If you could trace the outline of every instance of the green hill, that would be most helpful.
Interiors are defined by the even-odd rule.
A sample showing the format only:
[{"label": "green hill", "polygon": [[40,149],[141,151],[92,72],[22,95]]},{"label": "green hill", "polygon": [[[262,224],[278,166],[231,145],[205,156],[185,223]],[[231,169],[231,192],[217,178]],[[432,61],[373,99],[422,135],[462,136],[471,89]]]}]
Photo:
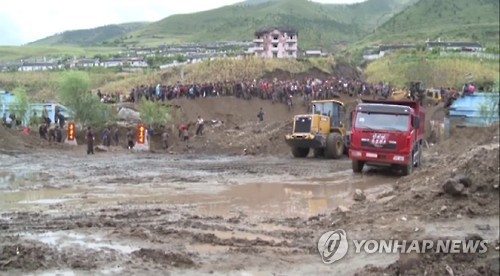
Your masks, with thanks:
[{"label": "green hill", "polygon": [[132,38],[125,39],[125,44],[150,45],[165,43],[200,42],[206,42],[236,40],[251,40],[255,31],[264,27],[293,27],[299,31],[300,41],[299,47],[303,49],[312,48],[322,48],[331,49],[336,45],[352,42],[358,39],[395,14],[417,0],[371,0],[353,5],[321,4],[303,0],[276,0],[270,1],[252,0],[249,2],[245,2],[212,10],[190,14],[174,15],[148,25],[130,34]]},{"label": "green hill", "polygon": [[443,40],[455,40],[478,41],[488,45],[496,45],[498,48],[499,38],[499,0],[420,0],[395,16],[380,26],[373,34],[366,38],[366,41],[375,42],[390,43],[395,41],[400,42],[406,42],[425,41],[426,39],[435,40],[440,37]]},{"label": "green hill", "polygon": [[51,46],[69,45],[78,46],[91,46],[103,43],[105,41],[112,39],[121,37],[123,35],[140,28],[147,24],[143,22],[134,22],[132,23],[116,24],[98,27],[97,28],[76,30],[67,31],[30,43],[28,45]]},{"label": "green hill", "polygon": [[478,41],[488,45],[498,47],[499,35],[499,0],[369,0],[355,4],[322,4],[304,0],[247,0],[240,3],[198,13],[173,15],[153,23],[133,23],[105,26],[92,29],[68,31],[31,43],[33,45],[56,46],[153,46],[164,44],[195,42],[208,42],[242,40],[252,40],[254,32],[265,27],[292,27],[298,30],[300,39],[299,46],[302,49],[322,48],[328,50],[333,50],[341,46],[354,43],[358,46],[376,43],[421,43],[428,39]]},{"label": "green hill", "polygon": [[335,18],[340,21],[358,25],[361,28],[367,31],[371,31],[379,26],[409,6],[417,2],[418,0],[371,0],[359,3],[353,4],[335,5]]}]

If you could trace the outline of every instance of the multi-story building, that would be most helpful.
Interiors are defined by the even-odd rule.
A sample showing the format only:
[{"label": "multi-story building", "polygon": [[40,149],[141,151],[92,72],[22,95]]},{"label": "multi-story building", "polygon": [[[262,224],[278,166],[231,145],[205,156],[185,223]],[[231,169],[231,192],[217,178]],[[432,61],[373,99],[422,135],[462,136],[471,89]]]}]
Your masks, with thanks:
[{"label": "multi-story building", "polygon": [[255,32],[254,45],[254,52],[256,56],[266,58],[297,58],[298,48],[298,33],[295,29],[291,29],[272,28]]}]

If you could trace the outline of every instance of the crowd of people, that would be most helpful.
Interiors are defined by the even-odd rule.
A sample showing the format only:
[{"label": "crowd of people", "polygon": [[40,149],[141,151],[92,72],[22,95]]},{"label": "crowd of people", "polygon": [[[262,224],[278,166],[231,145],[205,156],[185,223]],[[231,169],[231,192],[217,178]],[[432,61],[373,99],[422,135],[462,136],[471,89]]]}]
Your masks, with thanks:
[{"label": "crowd of people", "polygon": [[[213,82],[200,84],[186,84],[178,83],[174,85],[142,85],[132,88],[130,92],[126,94],[122,93],[104,94],[98,89],[97,96],[105,103],[131,102],[136,103],[143,101],[167,101],[180,98],[195,99],[199,98],[232,96],[248,100],[258,98],[270,101],[274,104],[284,103],[290,108],[301,101],[307,107],[310,100],[324,100],[338,97],[343,94],[353,97],[366,96],[389,98],[394,90],[388,83],[381,82],[377,83],[368,83],[359,79],[329,77],[324,79],[312,78],[300,80],[266,80]],[[35,113],[35,120],[30,119],[39,127],[38,131],[41,138],[49,141],[62,142],[62,132],[66,120],[58,111],[55,117],[55,127],[51,127],[51,121],[45,110],[39,119]],[[179,139],[187,144],[189,140],[189,128],[194,125],[196,126],[195,136],[203,136],[204,119],[198,115],[197,122],[178,125]],[[450,98],[455,99],[460,96],[472,94],[477,90],[472,83],[467,83],[459,92],[456,88],[439,89],[443,101]],[[118,128],[112,130],[105,128],[101,134],[103,146],[119,145],[120,140]],[[22,123],[12,114],[7,117],[4,113],[1,124],[9,128]],[[93,143],[95,136],[92,128],[87,128],[86,137],[88,147],[88,154],[93,154]],[[411,83],[409,88],[411,99],[422,98],[422,90],[415,85],[420,83]],[[135,130],[129,129],[126,135],[128,149],[134,148],[135,142]],[[162,146],[165,151],[169,146],[169,132],[165,129],[161,132]],[[263,121],[264,114],[262,107],[257,114],[258,121]],[[148,126],[147,133],[148,140],[153,134],[154,130]]]},{"label": "crowd of people", "polygon": [[103,103],[130,102],[137,103],[142,100],[157,101],[168,101],[173,99],[184,98],[194,99],[199,98],[233,96],[249,100],[253,98],[258,98],[271,101],[274,103],[282,103],[292,106],[294,102],[300,101],[321,100],[337,97],[341,94],[348,94],[352,96],[365,95],[376,95],[385,96],[389,95],[391,88],[387,83],[381,83],[370,84],[359,79],[339,78],[332,77],[324,79],[315,79],[311,78],[302,80],[259,80],[235,82],[228,82],[230,81],[196,84],[186,84],[178,83],[175,85],[142,85],[132,88],[130,92],[126,94],[121,93],[103,94],[100,90],[96,93]]}]

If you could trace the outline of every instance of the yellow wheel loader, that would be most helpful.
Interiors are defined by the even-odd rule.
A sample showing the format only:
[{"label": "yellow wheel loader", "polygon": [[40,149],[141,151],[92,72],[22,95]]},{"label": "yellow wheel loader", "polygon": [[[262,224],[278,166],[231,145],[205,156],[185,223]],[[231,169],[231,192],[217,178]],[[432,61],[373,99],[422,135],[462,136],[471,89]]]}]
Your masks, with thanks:
[{"label": "yellow wheel loader", "polygon": [[339,159],[344,154],[348,152],[349,140],[349,134],[345,126],[345,108],[344,103],[336,100],[322,100],[318,101],[311,101],[312,108],[311,114],[298,115],[294,116],[293,128],[291,133],[285,136],[285,141],[291,148],[293,156],[297,158],[303,158],[307,157],[312,149],[315,157],[325,157],[329,159]]}]

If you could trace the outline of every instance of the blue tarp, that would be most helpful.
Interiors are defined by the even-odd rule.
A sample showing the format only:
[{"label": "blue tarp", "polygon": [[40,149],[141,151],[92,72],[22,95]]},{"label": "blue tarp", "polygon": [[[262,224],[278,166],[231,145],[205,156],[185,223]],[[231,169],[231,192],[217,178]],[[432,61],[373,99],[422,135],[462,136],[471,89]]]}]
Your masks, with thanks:
[{"label": "blue tarp", "polygon": [[472,95],[459,98],[451,105],[449,115],[450,119],[453,123],[468,126],[490,126],[499,122],[499,106],[500,92],[491,92],[489,93],[475,93]]}]

